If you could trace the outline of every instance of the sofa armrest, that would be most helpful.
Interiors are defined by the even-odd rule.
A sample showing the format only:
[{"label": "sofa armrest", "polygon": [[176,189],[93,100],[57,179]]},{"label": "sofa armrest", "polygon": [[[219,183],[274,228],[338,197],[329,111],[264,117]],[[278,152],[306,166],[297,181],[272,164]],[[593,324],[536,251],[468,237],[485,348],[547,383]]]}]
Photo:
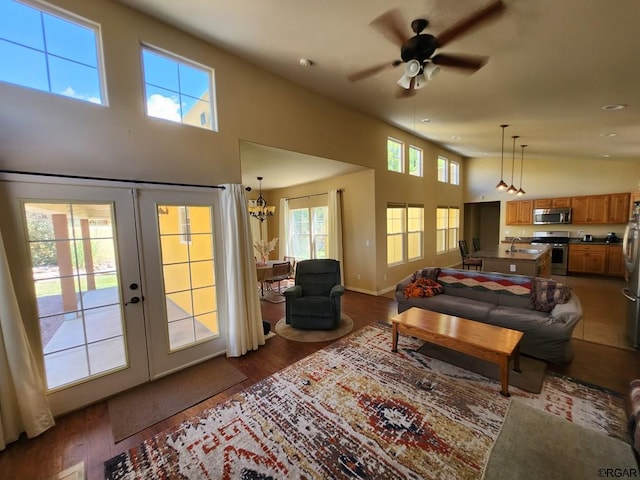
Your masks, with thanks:
[{"label": "sofa armrest", "polygon": [[554,322],[562,323],[568,326],[574,326],[583,317],[583,313],[581,303],[575,292],[572,292],[571,298],[565,304],[556,304],[550,313],[551,317]]},{"label": "sofa armrest", "polygon": [[330,298],[334,297],[338,297],[343,295],[345,290],[343,286],[341,285],[337,285],[333,286],[329,294]]}]

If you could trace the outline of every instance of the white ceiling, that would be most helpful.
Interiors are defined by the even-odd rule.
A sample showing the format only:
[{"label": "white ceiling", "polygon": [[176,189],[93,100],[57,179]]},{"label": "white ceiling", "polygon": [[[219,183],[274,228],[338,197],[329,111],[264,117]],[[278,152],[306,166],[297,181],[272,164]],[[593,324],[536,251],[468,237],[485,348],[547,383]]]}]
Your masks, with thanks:
[{"label": "white ceiling", "polygon": [[[640,44],[638,30],[640,19],[640,0],[503,0],[507,7],[503,15],[445,46],[435,53],[464,53],[490,56],[489,62],[480,71],[468,76],[444,67],[432,82],[410,99],[394,98],[402,66],[352,84],[346,77],[362,69],[399,58],[399,49],[368,24],[390,8],[400,7],[409,36],[411,19],[426,18],[431,22],[425,32],[435,35],[487,4],[489,0],[319,0],[179,0],[119,0],[124,3],[163,20],[299,84],[442,145],[466,157],[500,156],[500,124],[507,124],[505,150],[511,156],[512,135],[520,135],[516,145],[527,144],[526,160],[609,157],[619,159],[640,159]],[[602,110],[603,105],[626,104],[628,108],[618,111]],[[306,68],[299,65],[300,57],[310,58],[315,64]]]}]

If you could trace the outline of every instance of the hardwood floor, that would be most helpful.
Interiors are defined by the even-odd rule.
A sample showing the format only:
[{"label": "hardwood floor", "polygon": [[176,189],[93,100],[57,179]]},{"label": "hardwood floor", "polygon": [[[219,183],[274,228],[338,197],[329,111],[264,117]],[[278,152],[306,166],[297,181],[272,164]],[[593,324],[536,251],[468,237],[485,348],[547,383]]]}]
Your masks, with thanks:
[{"label": "hardwood floor", "polygon": [[[84,460],[87,480],[103,479],[103,462],[171,426],[177,424],[202,410],[213,406],[237,392],[308,355],[332,342],[307,343],[293,342],[278,336],[268,339],[265,346],[240,358],[229,359],[233,365],[247,375],[247,380],[199,404],[169,418],[117,444],[113,442],[106,400],[57,419],[56,427],[34,439],[22,439],[9,445],[5,451],[0,453],[0,479],[15,479],[44,480],[69,467]],[[551,370],[620,392],[625,393],[632,378],[640,378],[640,352],[602,345],[582,340],[574,339],[575,358],[569,365],[558,366],[550,365]],[[395,301],[387,296],[376,297],[348,291],[343,298],[343,311],[354,320],[354,331],[372,323],[386,320],[397,312]],[[263,318],[274,327],[278,320],[284,316],[284,303],[277,304],[261,301]]]}]

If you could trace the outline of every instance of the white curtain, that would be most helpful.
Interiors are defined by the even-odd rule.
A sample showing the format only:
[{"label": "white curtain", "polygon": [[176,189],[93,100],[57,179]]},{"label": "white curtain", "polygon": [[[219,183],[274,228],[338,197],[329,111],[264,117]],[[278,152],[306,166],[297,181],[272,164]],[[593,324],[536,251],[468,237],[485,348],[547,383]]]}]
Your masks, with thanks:
[{"label": "white curtain", "polygon": [[285,256],[292,256],[290,252],[292,252],[290,242],[289,219],[288,199],[285,198],[281,198],[279,204],[279,258],[283,260]]},{"label": "white curtain", "polygon": [[227,357],[235,357],[243,355],[250,350],[254,350],[265,343],[257,284],[256,267],[248,212],[246,206],[245,190],[242,185],[232,184],[227,184],[220,194],[221,217],[224,235],[223,240],[225,281],[227,294],[225,299],[222,303],[226,311],[224,315],[228,318],[227,339]]},{"label": "white curtain", "polygon": [[339,261],[341,266],[341,284],[344,284],[343,248],[342,239],[342,213],[340,193],[338,190],[330,190],[328,193],[328,217],[329,223],[328,227],[329,245],[328,257]]},{"label": "white curtain", "polygon": [[17,440],[21,432],[25,432],[30,438],[40,434],[54,425],[54,420],[47,401],[41,376],[27,338],[11,278],[3,241],[0,233],[0,450],[4,450],[7,443]]}]

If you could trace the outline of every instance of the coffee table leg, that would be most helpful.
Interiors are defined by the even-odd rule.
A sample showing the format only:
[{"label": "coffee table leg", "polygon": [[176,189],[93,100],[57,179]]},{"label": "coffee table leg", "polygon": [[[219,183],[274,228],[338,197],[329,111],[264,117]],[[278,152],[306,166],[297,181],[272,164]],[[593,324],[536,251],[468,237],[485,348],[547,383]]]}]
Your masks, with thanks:
[{"label": "coffee table leg", "polygon": [[514,365],[514,366],[513,370],[519,373],[521,373],[520,363],[519,348],[519,343],[515,348],[513,354],[512,354]]},{"label": "coffee table leg", "polygon": [[501,386],[502,388],[500,394],[508,398],[510,395],[508,391],[509,364],[509,356],[505,356],[500,358],[501,382]]},{"label": "coffee table leg", "polygon": [[392,322],[392,352],[397,352],[398,334],[398,323],[396,322]]}]

